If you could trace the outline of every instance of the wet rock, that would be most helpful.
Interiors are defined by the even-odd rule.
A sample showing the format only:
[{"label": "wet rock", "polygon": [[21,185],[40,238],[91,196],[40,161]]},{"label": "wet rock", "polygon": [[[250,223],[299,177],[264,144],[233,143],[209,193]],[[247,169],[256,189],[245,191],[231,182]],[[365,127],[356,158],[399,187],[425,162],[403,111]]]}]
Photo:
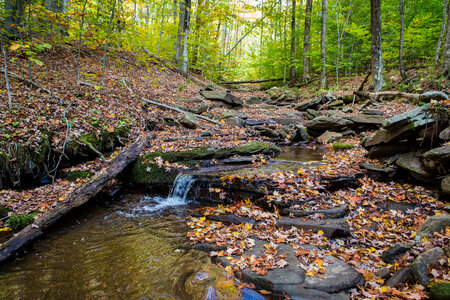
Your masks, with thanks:
[{"label": "wet rock", "polygon": [[306,128],[302,126],[297,126],[296,129],[290,138],[290,141],[294,143],[297,142],[305,141],[306,142],[311,141],[311,138]]},{"label": "wet rock", "polygon": [[409,267],[405,267],[400,269],[391,277],[386,281],[385,285],[393,288],[399,284],[402,284],[407,282],[412,279],[412,275],[411,270]]},{"label": "wet rock", "polygon": [[198,127],[197,122],[197,117],[191,113],[185,113],[183,118],[180,121],[181,124],[185,127],[191,129],[195,129]]},{"label": "wet rock", "polygon": [[320,179],[320,181],[321,185],[325,187],[326,190],[331,191],[347,188],[358,188],[361,184],[358,179],[364,176],[366,174],[364,173],[356,173],[356,174],[344,176],[328,177],[324,177]]},{"label": "wet rock", "polygon": [[310,210],[300,210],[296,209],[286,208],[282,210],[282,214],[286,215],[290,215],[291,214],[297,217],[302,217],[311,215],[316,214],[322,214],[326,217],[330,219],[333,219],[342,218],[348,210],[348,205],[346,204],[341,206],[329,208],[328,209]]},{"label": "wet rock", "polygon": [[247,217],[241,217],[234,215],[228,215],[220,214],[222,215],[217,215],[211,214],[213,215],[207,215],[206,218],[207,219],[212,221],[221,222],[225,224],[231,224],[238,225],[243,223],[247,223],[251,224],[255,223],[255,220],[251,218]]},{"label": "wet rock", "polygon": [[259,135],[271,138],[278,138],[279,136],[279,134],[272,129],[267,127],[261,126],[256,126],[255,129],[259,134]]},{"label": "wet rock", "polygon": [[446,195],[450,195],[450,176],[448,176],[444,178],[441,183],[441,187],[442,193]]},{"label": "wet rock", "polygon": [[450,299],[450,282],[443,282],[441,283],[433,284],[430,289],[431,297],[432,300],[446,300]]},{"label": "wet rock", "polygon": [[376,272],[375,271],[375,275],[383,279],[386,279],[390,277],[390,272],[389,268],[383,268],[381,269]]},{"label": "wet rock", "polygon": [[304,221],[299,218],[295,218],[283,217],[277,220],[276,226],[278,227],[289,228],[293,227],[300,228],[306,230],[312,230],[316,232],[322,230],[327,237],[330,238],[337,236],[344,236],[349,234],[350,230],[347,222],[343,219],[319,220],[310,220]]},{"label": "wet rock", "polygon": [[428,266],[437,262],[440,258],[444,257],[444,252],[442,248],[437,247],[419,255],[410,266],[413,275],[418,282],[426,288],[430,283],[430,277],[428,274]]},{"label": "wet rock", "polygon": [[375,180],[382,181],[391,181],[394,176],[396,172],[396,169],[394,168],[383,166],[378,166],[366,163],[360,163],[359,165],[361,169],[363,169],[367,170],[367,175],[371,178]]},{"label": "wet rock", "polygon": [[344,134],[326,130],[327,131],[318,137],[317,140],[322,143],[331,143],[337,141],[338,141],[344,136],[342,135]]},{"label": "wet rock", "polygon": [[222,245],[220,246],[215,244],[209,243],[199,243],[191,246],[193,249],[205,251],[209,252],[216,251],[220,251],[225,250],[227,249],[226,245]]},{"label": "wet rock", "polygon": [[403,256],[404,254],[410,250],[410,248],[400,244],[396,244],[388,249],[382,253],[382,258],[384,262],[392,264],[396,260]]},{"label": "wet rock", "polygon": [[427,236],[430,237],[436,232],[440,232],[441,230],[445,230],[446,226],[450,226],[450,215],[446,214],[439,214],[441,215],[437,215],[429,217],[420,225],[416,233],[416,240],[420,241],[423,237]]},{"label": "wet rock", "polygon": [[415,152],[411,152],[400,155],[396,162],[396,165],[403,169],[407,171],[417,180],[423,182],[429,182],[432,176],[425,169],[421,159],[417,156]]},{"label": "wet rock", "polygon": [[317,131],[334,130],[335,130],[339,131],[345,127],[351,127],[354,123],[351,121],[346,119],[335,117],[328,117],[322,116],[314,119],[306,123],[306,127],[309,129]]},{"label": "wet rock", "polygon": [[220,162],[224,164],[245,164],[252,164],[254,160],[254,158],[250,156],[244,156],[242,157],[236,157],[225,159],[221,161]]},{"label": "wet rock", "polygon": [[448,127],[442,131],[440,132],[439,137],[441,139],[445,141],[449,141],[450,139],[450,126]]},{"label": "wet rock", "polygon": [[220,101],[225,103],[233,107],[239,106],[243,106],[243,101],[239,98],[227,92],[226,93],[222,92],[214,91],[203,90],[199,92],[202,96],[209,100],[216,101]]}]

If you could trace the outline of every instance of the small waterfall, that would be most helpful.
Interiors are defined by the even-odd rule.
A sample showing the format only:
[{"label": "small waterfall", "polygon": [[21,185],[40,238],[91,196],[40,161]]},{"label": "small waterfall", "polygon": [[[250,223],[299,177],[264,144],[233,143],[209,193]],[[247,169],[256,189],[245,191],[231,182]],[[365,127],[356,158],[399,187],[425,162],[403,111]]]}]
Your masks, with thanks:
[{"label": "small waterfall", "polygon": [[155,196],[144,196],[141,200],[142,206],[137,207],[133,209],[131,214],[127,214],[128,216],[133,217],[140,216],[170,207],[183,205],[187,204],[187,196],[195,181],[192,175],[186,174],[178,175],[176,178],[170,190],[168,197],[166,198]]}]

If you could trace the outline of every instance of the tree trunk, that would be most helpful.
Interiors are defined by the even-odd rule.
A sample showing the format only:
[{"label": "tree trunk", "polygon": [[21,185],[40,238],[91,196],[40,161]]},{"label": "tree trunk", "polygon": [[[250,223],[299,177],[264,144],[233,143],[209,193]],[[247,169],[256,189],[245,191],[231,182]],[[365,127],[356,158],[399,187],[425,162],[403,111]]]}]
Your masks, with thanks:
[{"label": "tree trunk", "polygon": [[188,69],[188,42],[189,34],[190,20],[191,0],[185,0],[185,16],[183,30],[183,42],[182,61],[182,65],[181,70],[186,73],[187,73]]},{"label": "tree trunk", "polygon": [[439,38],[437,44],[437,46],[434,59],[436,67],[438,67],[439,63],[439,58],[442,42],[443,37],[446,29],[447,19],[446,21],[447,16],[448,4],[448,0],[444,0],[443,11],[443,16],[441,29]]},{"label": "tree trunk", "polygon": [[290,79],[291,81],[295,80],[296,74],[294,58],[295,56],[295,44],[296,36],[295,32],[296,28],[295,22],[296,24],[296,0],[292,0],[292,7],[291,28],[291,44],[290,71]]},{"label": "tree trunk", "polygon": [[305,19],[304,38],[303,59],[303,78],[302,78],[305,83],[310,81],[310,59],[309,55],[310,49],[310,40],[311,20],[311,16],[312,6],[313,0],[307,0],[306,4]]},{"label": "tree trunk", "polygon": [[0,36],[1,48],[4,58],[5,70],[4,68],[5,81],[7,89],[8,99],[9,108],[11,109],[12,107],[12,99],[10,89],[8,74],[8,62],[7,53],[4,46],[3,39],[3,34],[0,30]]},{"label": "tree trunk", "polygon": [[161,22],[160,27],[160,31],[158,41],[157,56],[159,56],[161,43],[162,36],[164,25],[165,8],[166,0],[164,0],[162,6]]},{"label": "tree trunk", "polygon": [[326,63],[327,65],[326,52],[326,40],[327,18],[327,0],[322,0],[322,19],[321,40],[321,50],[322,66],[321,83],[321,87],[323,88],[327,88],[327,68]]},{"label": "tree trunk", "polygon": [[447,19],[447,31],[444,46],[443,64],[444,74],[447,79],[450,79],[450,17],[448,18]]},{"label": "tree trunk", "polygon": [[379,92],[383,87],[383,66],[382,61],[381,22],[381,0],[371,0],[371,34],[372,38],[371,49],[372,73],[373,74],[374,90],[375,92]]},{"label": "tree trunk", "polygon": [[106,67],[107,51],[109,36],[110,31],[112,22],[114,18],[114,14],[116,2],[116,0],[114,0],[110,18],[105,43],[104,57],[103,64],[102,83],[103,87],[105,87],[105,77]]},{"label": "tree trunk", "polygon": [[175,59],[175,63],[179,66],[180,62],[182,52],[183,32],[183,27],[185,23],[185,14],[186,11],[185,6],[185,0],[181,0],[180,2],[179,21],[178,31],[176,44]]},{"label": "tree trunk", "polygon": [[202,20],[201,15],[203,12],[203,0],[198,0],[197,7],[196,19],[195,30],[194,29],[195,35],[195,43],[192,55],[192,62],[193,66],[197,65],[199,48],[200,40],[200,30],[202,25]]},{"label": "tree trunk", "polygon": [[24,13],[24,0],[4,0],[4,12],[6,16],[4,20],[4,27],[6,31],[11,38],[17,38],[19,33],[17,27],[21,27],[21,20]]},{"label": "tree trunk", "polygon": [[403,54],[404,34],[404,0],[400,0],[399,6],[400,10],[401,27],[400,32],[399,52],[399,65],[401,77],[405,80],[406,80],[406,74],[404,66]]}]

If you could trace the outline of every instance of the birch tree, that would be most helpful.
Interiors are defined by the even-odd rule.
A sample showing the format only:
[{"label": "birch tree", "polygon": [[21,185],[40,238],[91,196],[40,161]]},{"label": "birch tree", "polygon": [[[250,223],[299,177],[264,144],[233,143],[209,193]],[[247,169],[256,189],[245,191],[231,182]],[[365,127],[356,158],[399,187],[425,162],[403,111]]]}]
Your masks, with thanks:
[{"label": "birch tree", "polygon": [[312,6],[313,0],[307,0],[306,5],[305,18],[304,37],[303,58],[303,82],[308,82],[310,79],[310,59],[309,55],[310,49],[310,42],[311,20],[311,16]]},{"label": "birch tree", "polygon": [[371,0],[371,55],[372,69],[374,89],[375,92],[379,92],[383,87],[383,65],[382,60],[381,21],[381,0]]},{"label": "birch tree", "polygon": [[321,87],[323,88],[327,88],[327,70],[326,45],[326,41],[327,19],[327,0],[322,0],[322,14],[321,41],[321,52],[322,66],[321,83]]}]

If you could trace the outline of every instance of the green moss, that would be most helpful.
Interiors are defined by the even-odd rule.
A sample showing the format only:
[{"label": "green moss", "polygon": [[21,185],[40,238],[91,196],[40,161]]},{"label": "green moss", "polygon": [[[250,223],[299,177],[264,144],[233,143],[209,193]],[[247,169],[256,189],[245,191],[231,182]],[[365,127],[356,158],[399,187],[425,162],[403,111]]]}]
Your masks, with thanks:
[{"label": "green moss", "polygon": [[34,216],[38,214],[36,213],[33,213],[29,214],[20,214],[13,216],[10,217],[7,222],[8,227],[9,227],[14,230],[19,230],[26,227],[34,222]]},{"label": "green moss", "polygon": [[335,107],[344,105],[344,101],[338,100],[337,100],[333,102],[328,106],[331,107]]},{"label": "green moss", "polygon": [[343,143],[335,142],[337,143],[333,143],[332,146],[334,150],[341,150],[350,149],[354,148],[354,145],[350,143]]},{"label": "green moss", "polygon": [[450,282],[443,282],[445,283],[440,283],[432,285],[430,289],[431,295],[431,299],[436,300],[441,300],[450,299]]},{"label": "green moss", "polygon": [[87,178],[92,177],[92,173],[88,171],[74,171],[72,172],[68,172],[64,174],[64,178],[70,181],[75,181],[80,178]]},{"label": "green moss", "polygon": [[5,207],[1,206],[0,207],[0,218],[3,218],[7,216],[10,210]]}]

